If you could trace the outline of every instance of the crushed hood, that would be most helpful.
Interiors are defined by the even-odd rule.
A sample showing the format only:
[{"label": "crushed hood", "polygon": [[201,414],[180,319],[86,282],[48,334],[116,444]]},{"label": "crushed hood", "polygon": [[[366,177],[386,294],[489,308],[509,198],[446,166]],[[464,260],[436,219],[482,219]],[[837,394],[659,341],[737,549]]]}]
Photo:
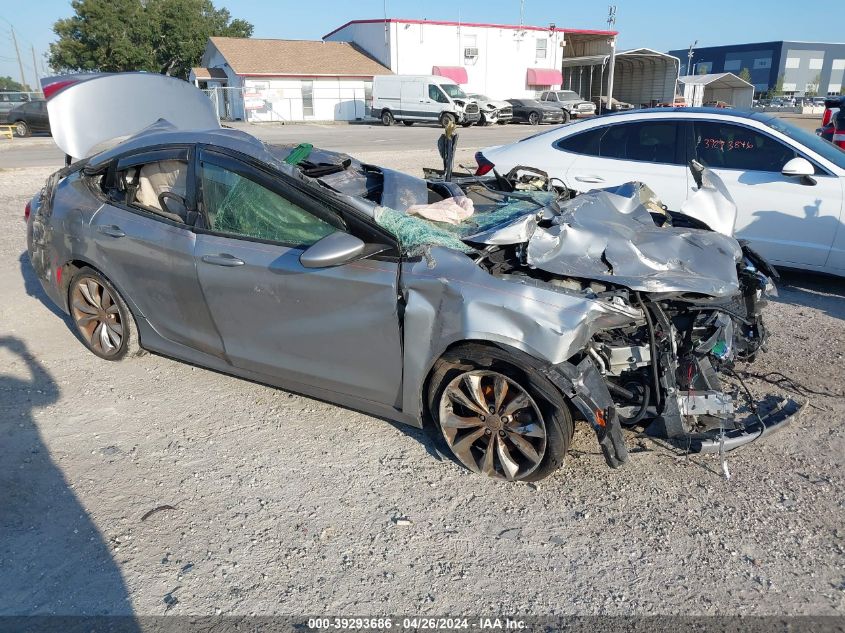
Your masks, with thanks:
[{"label": "crushed hood", "polygon": [[114,139],[132,135],[163,119],[179,130],[206,130],[220,127],[213,104],[204,93],[188,82],[171,77],[148,73],[120,73],[104,75],[86,76],[75,81],[71,79],[53,94],[46,104],[54,141],[65,154],[75,158],[87,158],[94,148]]},{"label": "crushed hood", "polygon": [[644,292],[681,292],[720,297],[733,295],[739,288],[736,267],[742,256],[741,246],[734,238],[705,229],[658,226],[641,198],[644,187],[635,182],[614,191],[598,191],[578,196],[561,207],[561,213],[546,228],[538,227],[528,241],[527,261],[529,265],[556,275],[606,281]]},{"label": "crushed hood", "polygon": [[662,224],[654,218],[667,215],[661,203],[647,186],[635,182],[609,189],[589,191],[561,204],[559,213],[550,214],[548,208],[541,214],[524,217],[463,239],[469,243],[492,245],[527,243],[526,262],[530,266],[558,276],[604,281],[649,293],[690,293],[718,297],[732,296],[739,288],[736,266],[742,257],[742,248],[731,235],[736,215],[736,207],[718,177],[705,171],[702,185],[683,207],[683,213],[700,222],[713,224],[713,230],[671,226],[668,220]]}]

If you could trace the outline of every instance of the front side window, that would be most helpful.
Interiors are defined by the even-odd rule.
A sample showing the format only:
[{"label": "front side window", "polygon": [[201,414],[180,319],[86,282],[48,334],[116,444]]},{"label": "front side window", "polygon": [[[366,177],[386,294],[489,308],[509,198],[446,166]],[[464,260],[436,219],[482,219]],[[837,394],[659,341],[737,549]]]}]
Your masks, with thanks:
[{"label": "front side window", "polygon": [[536,59],[546,59],[547,53],[547,47],[548,41],[544,38],[538,38],[536,41]]},{"label": "front side window", "polygon": [[769,172],[780,172],[785,164],[795,156],[795,151],[778,140],[745,127],[716,121],[695,121],[694,126],[695,146],[698,160],[706,167]]},{"label": "front side window", "polygon": [[214,164],[203,163],[201,167],[201,181],[203,202],[210,228],[214,231],[230,235],[278,242],[292,246],[307,247],[337,230],[335,226],[311,213],[284,197],[241,175]]},{"label": "front side window", "polygon": [[448,103],[449,101],[447,97],[443,93],[438,86],[433,84],[429,84],[428,89],[429,94],[429,98],[436,102],[441,103]]},{"label": "front side window", "polygon": [[600,127],[560,139],[555,145],[559,149],[575,153],[607,158],[668,164],[684,164],[676,158],[676,140],[678,132],[678,124],[670,121],[637,122]]}]

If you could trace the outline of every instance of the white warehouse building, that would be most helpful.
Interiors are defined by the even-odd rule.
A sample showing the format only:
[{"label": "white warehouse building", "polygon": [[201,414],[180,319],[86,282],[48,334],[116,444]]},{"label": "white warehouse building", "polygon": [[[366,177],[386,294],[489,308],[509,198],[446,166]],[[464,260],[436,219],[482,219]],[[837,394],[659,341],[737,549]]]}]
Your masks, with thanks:
[{"label": "white warehouse building", "polygon": [[352,20],[325,35],[324,41],[347,42],[355,45],[396,74],[442,75],[451,78],[468,93],[481,93],[495,99],[534,97],[544,90],[560,88],[563,81],[561,69],[563,58],[607,54],[617,32],[560,28],[553,25],[546,27],[400,19]]}]

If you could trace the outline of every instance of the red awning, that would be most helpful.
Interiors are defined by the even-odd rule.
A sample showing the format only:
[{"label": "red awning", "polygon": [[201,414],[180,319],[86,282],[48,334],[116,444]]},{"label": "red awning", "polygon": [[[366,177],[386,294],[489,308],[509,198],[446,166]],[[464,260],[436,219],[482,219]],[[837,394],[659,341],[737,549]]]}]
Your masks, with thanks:
[{"label": "red awning", "polygon": [[529,68],[527,71],[527,85],[532,86],[546,86],[561,85],[563,81],[562,74],[559,70],[554,69],[534,68]]},{"label": "red awning", "polygon": [[451,66],[433,66],[432,71],[433,75],[446,77],[453,80],[457,84],[466,84],[468,80],[467,72],[465,68],[459,66],[455,67]]}]

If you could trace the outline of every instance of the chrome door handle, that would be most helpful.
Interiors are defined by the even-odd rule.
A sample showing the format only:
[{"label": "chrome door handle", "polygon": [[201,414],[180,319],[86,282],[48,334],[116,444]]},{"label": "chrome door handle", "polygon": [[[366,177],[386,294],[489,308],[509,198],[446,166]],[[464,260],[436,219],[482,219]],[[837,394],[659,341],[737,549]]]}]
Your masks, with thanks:
[{"label": "chrome door handle", "polygon": [[601,183],[605,182],[604,179],[598,176],[575,176],[575,180],[582,182],[589,183]]},{"label": "chrome door handle", "polygon": [[244,261],[232,255],[225,253],[217,255],[206,255],[201,258],[203,262],[214,265],[228,267],[234,267],[244,265]]},{"label": "chrome door handle", "polygon": [[98,227],[98,232],[111,237],[119,238],[125,236],[125,232],[119,227],[115,225],[102,225]]}]

